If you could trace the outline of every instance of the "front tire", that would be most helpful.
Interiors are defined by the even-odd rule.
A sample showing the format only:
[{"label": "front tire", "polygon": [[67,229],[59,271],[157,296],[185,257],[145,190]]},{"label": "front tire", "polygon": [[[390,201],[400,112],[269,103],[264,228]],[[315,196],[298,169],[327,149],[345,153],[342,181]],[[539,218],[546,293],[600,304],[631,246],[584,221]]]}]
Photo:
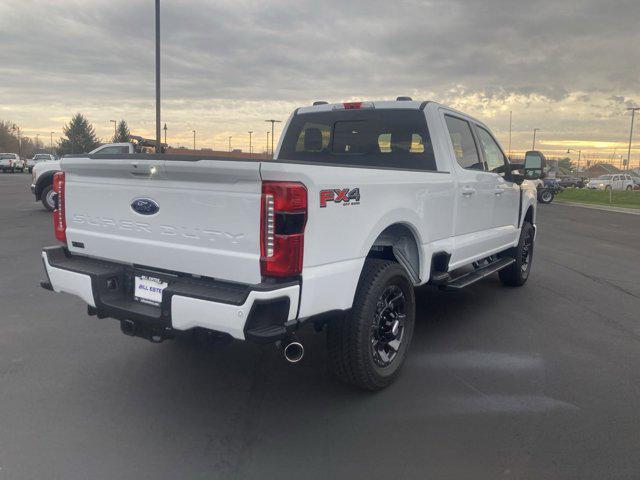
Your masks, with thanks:
[{"label": "front tire", "polygon": [[626,188],[627,191],[632,191],[633,189],[634,188],[630,185],[629,184]]},{"label": "front tire", "polygon": [[513,264],[499,272],[499,277],[504,286],[521,286],[525,284],[529,276],[533,258],[535,231],[533,227],[530,223],[525,221],[522,227],[519,241],[517,246],[506,252],[506,256],[511,256],[516,260]]},{"label": "front tire", "polygon": [[331,322],[327,328],[328,359],[330,371],[340,380],[370,391],[380,390],[390,385],[397,378],[405,359],[412,339],[415,320],[415,295],[413,286],[404,269],[398,263],[377,259],[367,259],[365,263],[358,285],[351,312]]},{"label": "front tire", "polygon": [[47,185],[42,191],[40,197],[41,197],[41,201],[43,205],[47,210],[52,211],[55,209],[55,193],[52,185]]}]

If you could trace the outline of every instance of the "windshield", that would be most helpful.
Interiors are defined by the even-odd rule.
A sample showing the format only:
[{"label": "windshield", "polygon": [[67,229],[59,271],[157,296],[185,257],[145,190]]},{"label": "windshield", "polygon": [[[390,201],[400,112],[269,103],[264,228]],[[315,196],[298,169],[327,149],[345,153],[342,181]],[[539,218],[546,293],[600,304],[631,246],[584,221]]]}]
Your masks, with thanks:
[{"label": "windshield", "polygon": [[45,160],[49,158],[49,155],[43,154],[38,154],[33,158],[36,160]]},{"label": "windshield", "polygon": [[385,167],[424,170],[437,170],[430,137],[423,112],[418,110],[394,110],[355,109],[326,111],[294,115],[286,132],[279,155],[279,159],[338,165]]},{"label": "windshield", "polygon": [[603,175],[599,177],[598,176],[597,180],[610,180],[612,179],[612,175]]}]

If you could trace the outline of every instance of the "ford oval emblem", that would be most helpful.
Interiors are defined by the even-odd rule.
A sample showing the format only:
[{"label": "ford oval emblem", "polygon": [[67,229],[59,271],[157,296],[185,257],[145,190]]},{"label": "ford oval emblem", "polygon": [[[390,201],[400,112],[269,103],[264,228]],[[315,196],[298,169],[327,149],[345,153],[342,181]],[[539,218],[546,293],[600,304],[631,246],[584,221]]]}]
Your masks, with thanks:
[{"label": "ford oval emblem", "polygon": [[147,198],[136,198],[131,204],[131,208],[136,212],[142,215],[152,215],[156,214],[159,210],[159,206],[154,200]]}]

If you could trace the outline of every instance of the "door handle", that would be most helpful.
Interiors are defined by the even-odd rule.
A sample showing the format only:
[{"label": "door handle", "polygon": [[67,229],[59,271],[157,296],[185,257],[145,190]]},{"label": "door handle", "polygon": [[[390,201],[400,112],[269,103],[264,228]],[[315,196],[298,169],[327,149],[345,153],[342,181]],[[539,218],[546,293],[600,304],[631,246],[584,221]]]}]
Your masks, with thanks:
[{"label": "door handle", "polygon": [[494,190],[494,194],[497,196],[499,196],[503,194],[504,192],[505,191],[501,188],[495,188]]},{"label": "door handle", "polygon": [[466,186],[465,185],[462,189],[462,195],[466,197],[470,197],[472,195],[476,193],[476,189],[472,187]]}]

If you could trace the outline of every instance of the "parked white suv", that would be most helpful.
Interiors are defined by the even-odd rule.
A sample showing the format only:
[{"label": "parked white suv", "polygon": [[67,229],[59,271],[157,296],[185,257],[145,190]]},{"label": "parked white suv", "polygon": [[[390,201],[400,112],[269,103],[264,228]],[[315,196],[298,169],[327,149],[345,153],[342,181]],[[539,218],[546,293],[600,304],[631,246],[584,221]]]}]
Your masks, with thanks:
[{"label": "parked white suv", "polygon": [[627,174],[607,174],[596,178],[588,182],[587,187],[589,189],[599,189],[606,190],[610,189],[617,190],[633,190],[633,180],[631,176]]},{"label": "parked white suv", "polygon": [[77,295],[88,304],[88,314],[119,319],[124,333],[158,342],[185,331],[213,332],[257,343],[280,342],[289,361],[298,361],[304,352],[295,332],[306,324],[327,330],[330,368],[338,378],[372,391],[389,385],[398,374],[411,343],[416,316],[414,286],[429,284],[444,290],[459,290],[497,272],[504,285],[522,286],[531,270],[535,237],[536,189],[509,161],[487,126],[470,116],[433,102],[402,101],[323,103],[297,109],[289,118],[273,160],[264,161],[213,156],[142,155],[65,157],[53,181],[59,204],[53,214],[55,235],[64,245],[45,248],[42,253],[47,276],[43,288]]}]

